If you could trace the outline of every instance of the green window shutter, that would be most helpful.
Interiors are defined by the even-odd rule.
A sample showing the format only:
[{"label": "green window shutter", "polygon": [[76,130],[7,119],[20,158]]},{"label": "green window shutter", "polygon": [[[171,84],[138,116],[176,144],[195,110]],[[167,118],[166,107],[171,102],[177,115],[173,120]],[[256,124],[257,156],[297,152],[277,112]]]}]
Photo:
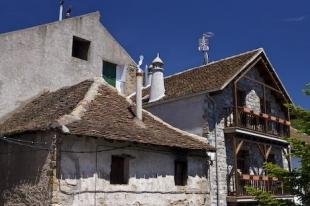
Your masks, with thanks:
[{"label": "green window shutter", "polygon": [[115,87],[116,83],[116,66],[118,65],[109,62],[105,62],[104,60],[103,65],[102,74],[104,79],[111,85]]}]

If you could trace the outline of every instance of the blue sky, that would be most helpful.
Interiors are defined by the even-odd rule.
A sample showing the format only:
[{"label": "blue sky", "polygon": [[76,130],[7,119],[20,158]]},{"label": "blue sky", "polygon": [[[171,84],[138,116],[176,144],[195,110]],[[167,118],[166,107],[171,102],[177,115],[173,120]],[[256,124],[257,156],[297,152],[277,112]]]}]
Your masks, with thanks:
[{"label": "blue sky", "polygon": [[[304,85],[310,81],[310,1],[306,0],[291,1],[286,0],[278,1],[263,0],[257,1],[240,0],[232,1],[228,0],[224,1],[197,0],[193,1],[171,0],[66,0],[64,4],[73,6],[72,16],[79,15],[98,10],[102,13],[102,22],[131,55],[136,60],[141,53],[145,56],[146,63],[150,62],[155,56],[158,51],[165,62],[165,71],[166,75],[202,64],[202,56],[197,50],[197,42],[202,33],[210,31],[215,34],[210,43],[210,60],[216,60],[256,48],[263,47],[285,86],[296,104],[310,109],[310,98],[303,95],[301,91]],[[58,0],[12,0],[8,1],[0,0],[0,33],[11,31],[49,22],[57,20],[58,16]]]}]

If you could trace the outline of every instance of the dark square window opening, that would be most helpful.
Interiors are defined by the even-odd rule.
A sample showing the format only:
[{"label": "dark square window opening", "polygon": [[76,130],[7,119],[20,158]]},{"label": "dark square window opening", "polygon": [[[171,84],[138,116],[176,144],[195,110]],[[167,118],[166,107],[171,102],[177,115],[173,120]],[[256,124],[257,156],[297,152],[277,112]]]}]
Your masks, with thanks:
[{"label": "dark square window opening", "polygon": [[267,114],[271,114],[271,102],[267,100],[266,101],[266,112]]},{"label": "dark square window opening", "polygon": [[261,113],[265,113],[265,101],[264,97],[260,97],[260,109]]},{"label": "dark square window opening", "polygon": [[241,106],[242,107],[246,105],[246,92],[242,90],[238,89],[237,92],[237,100],[238,106]]},{"label": "dark square window opening", "polygon": [[111,161],[111,167],[110,180],[110,184],[128,184],[129,176],[129,162],[128,158],[120,156],[114,156],[113,154]]},{"label": "dark square window opening", "polygon": [[74,36],[73,35],[72,52],[72,57],[75,57],[84,60],[88,61],[88,56],[90,44],[90,41]]},{"label": "dark square window opening", "polygon": [[267,161],[269,163],[276,164],[276,159],[274,154],[269,154]]},{"label": "dark square window opening", "polygon": [[185,186],[187,183],[188,174],[187,171],[187,162],[185,161],[176,160],[175,163],[175,185],[180,186]]},{"label": "dark square window opening", "polygon": [[242,174],[249,174],[249,151],[247,150],[243,150],[239,151],[239,152],[237,156],[237,169],[239,169]]}]

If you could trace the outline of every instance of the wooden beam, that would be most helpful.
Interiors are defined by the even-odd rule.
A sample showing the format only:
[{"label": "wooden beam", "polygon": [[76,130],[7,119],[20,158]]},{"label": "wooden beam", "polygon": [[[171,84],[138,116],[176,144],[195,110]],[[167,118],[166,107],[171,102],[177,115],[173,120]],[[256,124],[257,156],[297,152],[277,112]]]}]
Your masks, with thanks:
[{"label": "wooden beam", "polygon": [[263,82],[257,80],[247,76],[245,76],[243,77],[249,80],[264,86],[267,87],[267,88],[272,90],[281,94],[283,94],[283,92],[272,87]]},{"label": "wooden beam", "polygon": [[237,156],[244,142],[244,140],[241,140],[238,144],[236,150],[236,154]]},{"label": "wooden beam", "polygon": [[269,148],[266,149],[266,153],[265,156],[266,154],[265,160],[267,161],[269,156],[272,149],[272,146],[270,145],[265,145]]},{"label": "wooden beam", "polygon": [[237,87],[236,82],[234,82],[233,87],[233,95],[234,105],[234,109],[233,114],[234,114],[233,118],[234,126],[238,126],[238,121],[237,112],[238,108],[237,91]]},{"label": "wooden beam", "polygon": [[256,144],[257,146],[264,160],[265,160],[265,154],[264,147],[261,147],[261,144],[257,143]]},{"label": "wooden beam", "polygon": [[279,82],[275,79],[273,74],[272,74],[268,68],[268,66],[265,61],[264,59],[263,61],[262,61],[265,66],[267,70],[267,71],[271,77],[272,79],[276,84],[279,90],[280,89],[281,91],[281,87],[279,86]]},{"label": "wooden beam", "polygon": [[260,57],[249,66],[248,67],[235,81],[235,83],[236,83],[246,75],[260,60],[264,60]]}]

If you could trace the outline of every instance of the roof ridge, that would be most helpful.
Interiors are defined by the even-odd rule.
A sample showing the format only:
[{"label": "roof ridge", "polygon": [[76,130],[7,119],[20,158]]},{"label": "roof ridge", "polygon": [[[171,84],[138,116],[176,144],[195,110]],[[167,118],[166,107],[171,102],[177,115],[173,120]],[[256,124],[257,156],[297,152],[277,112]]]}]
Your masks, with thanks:
[{"label": "roof ridge", "polygon": [[69,20],[76,19],[96,15],[100,16],[100,12],[98,11],[94,11],[89,13],[88,13],[77,16],[73,16],[69,18],[64,19],[60,21],[58,20],[54,20],[50,22],[45,23],[41,23],[37,25],[30,26],[25,28],[22,28],[6,32],[2,33],[0,33],[0,37],[3,36],[10,35],[12,33],[17,32],[21,32],[26,31],[40,27],[51,25],[58,24],[56,23],[61,23],[67,21],[71,21]]},{"label": "roof ridge", "polygon": [[254,51],[259,52],[263,51],[263,48],[259,47],[261,48],[259,48],[252,50],[248,51],[238,54],[234,55],[221,59],[211,62],[205,65],[201,65],[196,67],[191,67],[193,68],[186,69],[180,72],[176,73],[173,74],[165,77],[165,79],[169,79],[168,78],[182,74],[196,69],[200,69],[200,68],[208,66],[219,62],[227,60],[245,55],[249,53],[254,52]]},{"label": "roof ridge", "polygon": [[247,60],[239,70],[239,71],[236,72],[235,75],[234,75],[229,79],[222,85],[221,90],[225,88],[232,80],[236,78],[236,76],[251,64],[251,62],[253,62],[261,53],[262,51],[263,53],[263,49],[261,47],[259,50],[258,48],[256,53],[252,55],[252,57]]},{"label": "roof ridge", "polygon": [[65,125],[72,123],[76,121],[81,120],[81,118],[85,113],[87,111],[87,107],[96,97],[99,93],[98,91],[101,85],[108,85],[108,84],[103,78],[99,77],[96,77],[91,80],[93,82],[86,93],[85,93],[84,97],[75,107],[71,112],[70,114],[65,114],[60,117],[56,121],[62,128],[65,133],[68,133],[69,131],[67,127]]}]

